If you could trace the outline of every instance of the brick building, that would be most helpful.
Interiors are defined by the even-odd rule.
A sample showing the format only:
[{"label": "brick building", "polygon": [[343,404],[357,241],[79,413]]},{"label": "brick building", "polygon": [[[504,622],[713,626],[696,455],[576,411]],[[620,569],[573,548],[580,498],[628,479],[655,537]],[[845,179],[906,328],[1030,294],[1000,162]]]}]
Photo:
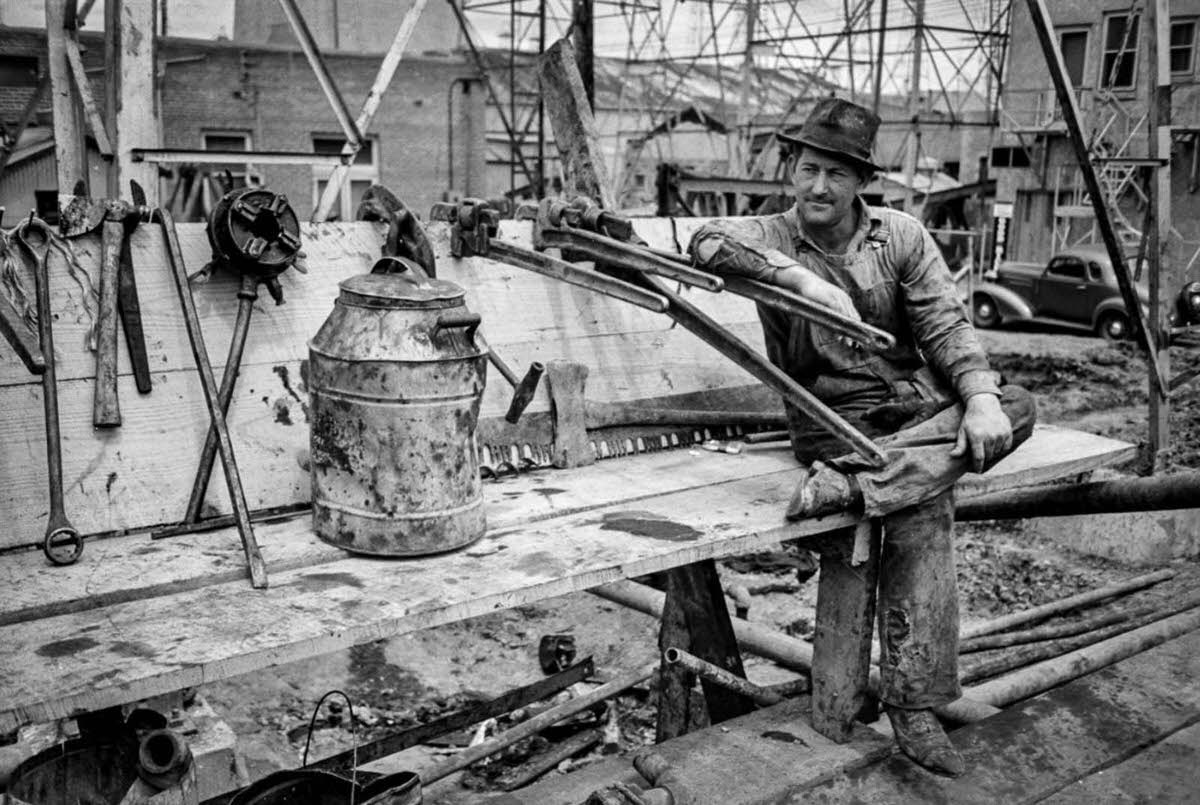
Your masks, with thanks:
[{"label": "brick building", "polygon": [[[279,44],[167,38],[159,40],[160,105],[164,148],[222,150],[268,150],[338,153],[342,144],[340,128],[308,64],[294,42]],[[449,190],[452,173],[456,192],[487,195],[483,162],[483,95],[475,71],[458,52],[429,49],[416,35],[369,129],[369,140],[352,169],[351,188],[334,214],[349,216],[360,193],[370,182],[381,181],[423,213]],[[17,145],[0,180],[0,205],[14,211],[34,207],[33,191],[56,189],[49,103],[43,109]],[[0,122],[12,127],[37,83],[38,70],[44,69],[45,31],[27,28],[0,28]],[[250,164],[229,165],[234,174],[252,172],[273,189],[285,193],[302,218],[309,216],[328,168]],[[331,49],[323,55],[348,105],[355,110],[365,98],[379,66],[381,52]],[[98,98],[104,98],[103,41],[99,34],[82,32],[85,65]],[[391,23],[377,25],[389,41],[402,14],[402,9],[390,13]],[[91,174],[95,187],[104,188],[102,168],[94,154]]]},{"label": "brick building", "polygon": [[[1024,3],[1015,3],[1001,116],[1002,133],[991,158],[999,211],[1010,215],[999,220],[1007,260],[1042,261],[1064,245],[1099,240],[1044,57]],[[1138,3],[1132,15],[1129,0],[1058,0],[1048,6],[1069,75],[1077,93],[1085,125],[1097,156],[1146,156],[1147,150],[1146,112],[1154,81],[1152,65],[1148,63]],[[1200,163],[1197,159],[1197,137],[1200,132],[1200,63],[1196,54],[1200,20],[1200,0],[1176,0],[1171,5],[1169,53],[1172,78],[1172,225],[1178,234],[1169,244],[1173,266],[1188,267],[1194,277],[1200,252]],[[1133,167],[1101,162],[1100,178],[1116,214],[1118,232],[1133,251],[1144,225],[1146,199]]]}]

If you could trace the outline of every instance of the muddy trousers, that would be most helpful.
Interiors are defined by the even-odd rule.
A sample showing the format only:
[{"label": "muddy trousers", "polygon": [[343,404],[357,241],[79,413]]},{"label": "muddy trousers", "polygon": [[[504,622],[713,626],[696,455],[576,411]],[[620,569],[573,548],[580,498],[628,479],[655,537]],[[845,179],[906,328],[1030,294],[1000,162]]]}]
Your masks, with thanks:
[{"label": "muddy trousers", "polygon": [[[842,471],[853,472],[862,488],[866,513],[884,520],[877,603],[880,643],[880,699],[885,705],[918,710],[944,704],[959,698],[958,661],[959,614],[953,543],[954,504],[953,484],[970,469],[968,457],[953,459],[949,455],[963,414],[962,406],[952,406],[924,421],[897,431],[894,439],[908,441],[935,435],[946,435],[947,443],[930,446],[887,450],[888,464],[880,469],[864,469],[850,456],[828,462]],[[1000,404],[1012,423],[1015,447],[1029,437],[1036,415],[1031,395],[1020,387],[1004,386]]]}]

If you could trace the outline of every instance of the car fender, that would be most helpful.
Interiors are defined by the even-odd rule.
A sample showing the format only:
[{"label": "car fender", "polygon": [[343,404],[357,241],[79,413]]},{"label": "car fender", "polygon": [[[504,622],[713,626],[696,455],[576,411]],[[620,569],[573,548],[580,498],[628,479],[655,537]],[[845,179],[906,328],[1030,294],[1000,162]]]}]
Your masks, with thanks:
[{"label": "car fender", "polygon": [[984,281],[974,286],[973,293],[985,293],[993,299],[1002,320],[1023,320],[1033,318],[1034,312],[1030,304],[1025,298],[1008,288],[998,284]]}]

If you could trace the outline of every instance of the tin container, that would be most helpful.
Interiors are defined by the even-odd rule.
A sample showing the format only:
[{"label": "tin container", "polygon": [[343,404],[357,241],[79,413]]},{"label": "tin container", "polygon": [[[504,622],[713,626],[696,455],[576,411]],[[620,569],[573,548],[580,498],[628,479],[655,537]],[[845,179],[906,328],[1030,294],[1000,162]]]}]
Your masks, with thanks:
[{"label": "tin container", "polygon": [[412,556],[441,552],[468,545],[484,535],[485,519],[474,434],[486,379],[486,353],[475,345],[474,335],[481,318],[465,308],[463,288],[451,282],[406,274],[368,274],[343,280],[333,311],[309,344],[312,503],[314,530],[322,540],[350,551],[381,556]]}]

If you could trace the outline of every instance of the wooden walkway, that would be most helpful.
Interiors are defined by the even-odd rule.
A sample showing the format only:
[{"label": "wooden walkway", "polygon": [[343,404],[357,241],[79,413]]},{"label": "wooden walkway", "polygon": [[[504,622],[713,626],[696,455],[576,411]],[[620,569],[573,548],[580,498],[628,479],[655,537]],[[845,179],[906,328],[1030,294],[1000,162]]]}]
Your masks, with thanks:
[{"label": "wooden walkway", "polygon": [[[1200,793],[1200,632],[1193,632],[1006,709],[1003,713],[949,733],[970,767],[963,777],[951,780],[925,772],[898,752],[891,740],[860,726],[849,744],[833,745],[809,728],[804,699],[792,701],[662,744],[657,748],[692,791],[699,793],[698,805],[826,804],[831,805],[1002,805],[1043,802],[1059,805],[1106,805],[1110,803],[1195,803]],[[576,784],[567,774],[513,793],[486,800],[489,805],[521,805],[581,801],[598,786],[594,774]],[[612,779],[637,780],[612,763]]]}]

